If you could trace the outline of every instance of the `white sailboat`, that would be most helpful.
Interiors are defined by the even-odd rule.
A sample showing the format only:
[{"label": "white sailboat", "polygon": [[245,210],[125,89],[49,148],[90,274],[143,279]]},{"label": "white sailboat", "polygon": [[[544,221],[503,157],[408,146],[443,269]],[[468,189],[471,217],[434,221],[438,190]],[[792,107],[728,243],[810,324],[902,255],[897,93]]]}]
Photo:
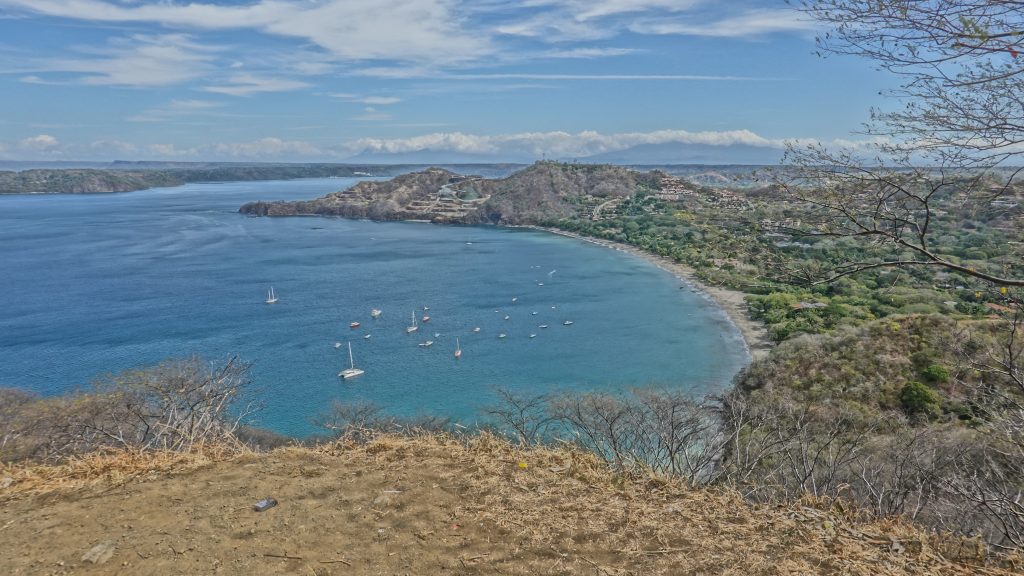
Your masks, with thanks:
[{"label": "white sailboat", "polygon": [[371,317],[376,318],[380,317],[382,313],[383,312],[379,309],[372,309],[371,312]]},{"label": "white sailboat", "polygon": [[364,370],[356,368],[354,365],[354,360],[352,350],[351,342],[348,342],[348,346],[350,359],[350,367],[341,371],[338,376],[344,379],[347,379],[359,376],[364,374]]},{"label": "white sailboat", "polygon": [[275,293],[273,287],[271,286],[268,293],[268,296],[265,302],[268,304],[273,304],[277,302],[278,298]]},{"label": "white sailboat", "polygon": [[414,311],[412,314],[412,325],[406,328],[406,333],[410,333],[414,332],[418,330],[418,327],[416,323],[416,315]]},{"label": "white sailboat", "polygon": [[454,358],[459,359],[461,357],[462,353],[458,337],[457,338],[457,345],[454,354]]}]

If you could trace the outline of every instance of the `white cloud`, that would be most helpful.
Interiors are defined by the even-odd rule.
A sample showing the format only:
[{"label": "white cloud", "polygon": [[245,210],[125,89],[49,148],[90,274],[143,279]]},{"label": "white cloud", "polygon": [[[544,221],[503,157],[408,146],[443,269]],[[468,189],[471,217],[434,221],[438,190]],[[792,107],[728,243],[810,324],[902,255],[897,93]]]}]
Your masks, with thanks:
[{"label": "white cloud", "polygon": [[221,156],[258,159],[290,157],[290,156],[309,157],[325,155],[325,151],[308,142],[283,140],[275,137],[269,137],[246,143],[218,144],[211,147],[211,151],[215,154]]},{"label": "white cloud", "polygon": [[25,138],[18,142],[18,147],[23,150],[35,152],[47,152],[55,150],[60,144],[57,138],[46,134],[41,134],[36,136]]},{"label": "white cloud", "polygon": [[337,157],[337,152],[321,148],[311,143],[297,140],[286,140],[275,137],[266,137],[254,141],[230,143],[217,143],[191,147],[179,147],[173,144],[150,144],[144,148],[152,159],[234,160],[273,161],[321,159]]},{"label": "white cloud", "polygon": [[539,53],[538,56],[545,58],[586,59],[627,55],[642,52],[638,49],[628,48],[593,48],[582,47],[573,49],[559,50],[553,50]]},{"label": "white cloud", "polygon": [[672,12],[688,10],[701,3],[701,0],[529,0],[523,4],[529,6],[557,6],[571,14],[578,20],[583,21],[620,14],[643,12],[654,10],[672,11]]},{"label": "white cloud", "polygon": [[268,92],[278,92],[291,91],[311,86],[308,83],[292,79],[267,77],[250,74],[239,73],[231,75],[227,80],[227,84],[210,86],[203,88],[208,92],[224,94],[235,96],[249,96],[257,93]]},{"label": "white cloud", "polygon": [[337,99],[374,106],[391,105],[401,102],[402,98],[391,96],[366,96],[350,93],[331,93],[327,95]]},{"label": "white cloud", "polygon": [[[15,142],[0,142],[0,154],[7,158],[25,160],[60,157],[87,160],[136,159],[218,161],[341,161],[359,153],[396,154],[423,152],[462,154],[490,157],[496,160],[540,158],[583,158],[597,154],[621,151],[638,145],[677,143],[724,147],[752,146],[780,152],[789,142],[806,145],[819,142],[808,138],[787,140],[767,138],[748,130],[710,131],[660,130],[648,132],[601,133],[596,131],[566,132],[559,131],[485,135],[456,132],[438,132],[407,138],[366,138],[324,146],[305,141],[268,137],[246,142],[224,142],[185,147],[168,143],[140,144],[115,139],[99,140],[83,145],[61,143],[55,136],[41,134]],[[824,145],[867,152],[882,141],[875,138],[864,140],[834,140]]]},{"label": "white cloud", "polygon": [[[82,57],[39,59],[29,64],[38,72],[75,74],[74,81],[83,84],[134,87],[153,87],[177,84],[197,78],[209,71],[214,54],[220,48],[198,44],[187,35],[179,34],[148,35],[137,34],[129,37],[111,40],[106,46],[99,48],[77,48]],[[24,83],[63,83],[33,75],[21,78]]]},{"label": "white cloud", "polygon": [[642,34],[707,36],[713,37],[748,38],[771,33],[805,31],[814,30],[813,22],[802,17],[798,11],[787,9],[761,9],[746,12],[741,14],[712,21],[651,19],[636,22],[629,26],[630,31]]},{"label": "white cloud", "polygon": [[401,102],[401,98],[395,97],[369,96],[358,100],[359,102],[371,105],[389,105]]},{"label": "white cloud", "polygon": [[383,121],[392,119],[392,115],[378,111],[375,107],[366,107],[361,114],[353,117],[354,120],[361,121]]},{"label": "white cloud", "polygon": [[690,132],[683,130],[659,130],[661,131],[605,134],[594,131],[571,133],[558,131],[522,133],[503,135],[476,135],[457,132],[449,133],[436,133],[408,138],[384,139],[367,138],[358,140],[350,146],[354,151],[377,153],[404,153],[426,151],[445,151],[485,155],[510,154],[528,154],[538,157],[545,155],[556,157],[583,157],[601,153],[618,151],[644,144],[663,144],[672,142],[718,146],[745,145],[778,149],[784,148],[784,141],[764,138],[748,130]]},{"label": "white cloud", "polygon": [[738,81],[771,80],[770,78],[763,78],[742,76],[667,74],[570,74],[528,73],[464,73],[458,74],[432,73],[418,69],[386,68],[364,68],[353,71],[354,75],[389,79],[408,78],[420,78],[434,80],[457,80],[461,81],[490,80],[536,80],[565,81]]},{"label": "white cloud", "polygon": [[252,4],[230,5],[196,2],[185,4],[162,2],[135,3],[130,5],[99,0],[0,0],[0,5],[31,13],[93,21],[116,22],[149,22],[171,27],[212,30],[233,29],[255,29],[269,34],[302,39],[313,43],[340,58],[354,60],[383,59],[439,63],[449,63],[474,60],[491,51],[488,38],[482,33],[474,34],[473,28],[465,26],[456,0],[328,0],[314,1],[288,0],[260,0]]}]

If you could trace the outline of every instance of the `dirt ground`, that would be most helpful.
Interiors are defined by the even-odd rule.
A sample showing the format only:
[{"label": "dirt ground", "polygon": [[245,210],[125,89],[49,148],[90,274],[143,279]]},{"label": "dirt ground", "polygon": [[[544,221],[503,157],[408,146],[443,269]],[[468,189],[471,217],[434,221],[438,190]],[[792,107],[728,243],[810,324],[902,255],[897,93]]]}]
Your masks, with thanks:
[{"label": "dirt ground", "polygon": [[[443,437],[383,438],[366,445],[342,444],[316,449],[286,448],[262,455],[99,457],[61,467],[0,469],[0,574],[233,574],[370,575],[579,574],[583,575],[736,574],[1003,574],[1003,570],[947,560],[951,546],[901,524],[857,524],[810,506],[770,507],[748,505],[733,494],[686,488],[658,479],[628,480],[612,475],[590,456],[570,451],[520,450],[487,435],[465,444]],[[272,496],[280,505],[263,512],[253,511],[254,502]],[[957,542],[958,553],[970,557],[977,551]]]}]

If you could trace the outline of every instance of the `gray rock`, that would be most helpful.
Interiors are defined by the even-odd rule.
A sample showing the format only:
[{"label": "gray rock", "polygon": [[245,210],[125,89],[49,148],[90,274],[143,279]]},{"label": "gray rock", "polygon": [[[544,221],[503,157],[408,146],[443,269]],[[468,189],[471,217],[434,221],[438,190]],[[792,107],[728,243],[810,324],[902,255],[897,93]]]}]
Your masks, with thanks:
[{"label": "gray rock", "polygon": [[89,550],[83,555],[82,560],[94,564],[100,565],[106,563],[113,555],[116,549],[116,541],[106,541],[98,544]]}]

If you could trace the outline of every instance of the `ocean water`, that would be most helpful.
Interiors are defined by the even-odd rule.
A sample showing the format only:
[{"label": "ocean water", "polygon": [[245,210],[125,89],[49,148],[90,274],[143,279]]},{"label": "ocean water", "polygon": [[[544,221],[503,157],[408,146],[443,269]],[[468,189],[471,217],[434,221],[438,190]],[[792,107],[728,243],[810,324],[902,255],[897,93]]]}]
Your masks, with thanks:
[{"label": "ocean water", "polygon": [[[681,388],[700,394],[723,388],[748,360],[740,336],[717,307],[667,273],[638,258],[583,242],[537,231],[342,220],[333,218],[250,218],[235,212],[246,201],[313,198],[355,183],[355,178],[203,184],[122,194],[0,196],[0,384],[52,395],[87,386],[96,376],[194,354],[220,360],[235,355],[252,363],[251,373],[265,407],[255,423],[285,434],[307,435],[318,431],[312,421],[335,401],[371,401],[398,415],[444,415],[472,424],[493,401],[495,386],[523,392],[613,390],[647,386]],[[343,382],[336,374],[348,364],[346,343],[350,340],[363,377]],[[432,316],[417,333],[405,334],[413,313]],[[263,303],[272,285],[280,299],[274,306]],[[369,317],[372,307],[384,310],[379,320]],[[463,358],[453,358],[458,336]],[[427,349],[416,345],[428,339],[435,343]]]}]

